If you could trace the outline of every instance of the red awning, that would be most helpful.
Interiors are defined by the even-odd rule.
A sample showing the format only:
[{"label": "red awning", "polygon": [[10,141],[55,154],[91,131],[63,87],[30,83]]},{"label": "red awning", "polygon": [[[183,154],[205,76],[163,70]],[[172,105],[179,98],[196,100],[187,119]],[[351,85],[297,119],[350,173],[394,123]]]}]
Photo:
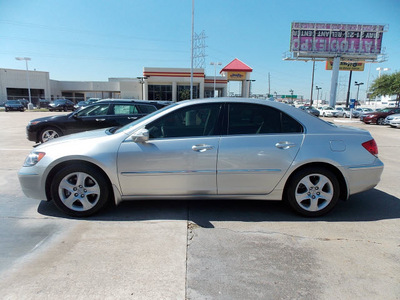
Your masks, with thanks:
[{"label": "red awning", "polygon": [[220,73],[223,72],[252,72],[253,69],[251,68],[241,61],[239,59],[235,58],[235,59],[222,69]]}]

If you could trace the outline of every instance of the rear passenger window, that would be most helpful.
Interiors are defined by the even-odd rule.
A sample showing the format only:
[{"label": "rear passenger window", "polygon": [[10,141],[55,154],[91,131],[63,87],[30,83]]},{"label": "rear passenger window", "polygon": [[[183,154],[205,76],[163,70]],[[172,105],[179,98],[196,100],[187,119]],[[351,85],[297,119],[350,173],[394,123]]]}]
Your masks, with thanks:
[{"label": "rear passenger window", "polygon": [[135,105],[131,104],[115,104],[114,107],[114,115],[122,115],[133,114],[137,114],[138,112],[138,111]]},{"label": "rear passenger window", "polygon": [[295,120],[283,112],[268,106],[251,104],[239,103],[237,104],[230,104],[229,107],[228,132],[229,135],[244,134],[257,134],[280,133],[299,133],[303,132],[303,127]]}]

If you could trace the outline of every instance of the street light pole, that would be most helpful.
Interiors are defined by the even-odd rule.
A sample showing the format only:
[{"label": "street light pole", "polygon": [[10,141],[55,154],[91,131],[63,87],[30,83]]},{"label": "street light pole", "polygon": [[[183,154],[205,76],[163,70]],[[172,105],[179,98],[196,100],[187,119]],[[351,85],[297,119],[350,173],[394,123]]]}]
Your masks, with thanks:
[{"label": "street light pole", "polygon": [[293,94],[294,92],[291,88],[289,91],[291,94],[291,101],[293,104]]},{"label": "street light pole", "polygon": [[194,4],[195,4],[194,0],[192,0],[192,6],[191,25],[191,67],[190,86],[190,100],[193,100],[193,79],[194,73],[193,69],[194,59]]},{"label": "street light pole", "polygon": [[149,78],[146,76],[140,76],[136,78],[139,79],[139,83],[141,84],[142,92],[141,91],[142,97],[141,96],[142,100],[144,100],[143,97],[143,84],[145,83],[145,79]]},{"label": "street light pole", "polygon": [[245,81],[249,82],[249,89],[248,93],[249,91],[248,96],[250,99],[251,95],[251,82],[257,81],[255,80],[248,79]]},{"label": "street light pole", "polygon": [[31,110],[33,109],[33,105],[31,100],[31,96],[30,83],[29,78],[28,61],[29,61],[32,59],[28,57],[16,57],[15,59],[20,61],[25,60],[26,66],[26,74],[28,90],[28,94],[29,100],[28,109]]},{"label": "street light pole", "polygon": [[319,92],[319,90],[323,88],[316,86],[317,92],[317,100],[316,98],[317,104],[317,108],[318,106]]},{"label": "street light pole", "polygon": [[356,102],[358,103],[359,91],[360,85],[363,85],[365,83],[355,81],[355,85],[358,87],[357,94]]},{"label": "street light pole", "polygon": [[209,62],[211,63],[209,64],[214,66],[214,90],[213,88],[214,93],[214,97],[215,97],[216,87],[216,66],[218,65],[222,65],[222,63],[220,62]]}]

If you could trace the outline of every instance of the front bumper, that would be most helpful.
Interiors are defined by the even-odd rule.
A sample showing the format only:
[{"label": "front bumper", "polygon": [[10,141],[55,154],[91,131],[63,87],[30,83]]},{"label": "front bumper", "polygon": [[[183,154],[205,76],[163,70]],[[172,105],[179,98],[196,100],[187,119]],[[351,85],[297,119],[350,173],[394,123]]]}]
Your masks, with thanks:
[{"label": "front bumper", "polygon": [[46,200],[45,184],[42,179],[43,179],[41,172],[38,172],[37,168],[33,167],[22,167],[18,173],[18,178],[23,192],[27,197],[40,200]]},{"label": "front bumper", "polygon": [[38,142],[37,137],[37,133],[36,131],[32,131],[30,127],[28,125],[26,128],[26,132],[27,138],[29,141]]},{"label": "front bumper", "polygon": [[392,120],[388,122],[388,126],[389,124],[390,126],[400,128],[400,120]]}]

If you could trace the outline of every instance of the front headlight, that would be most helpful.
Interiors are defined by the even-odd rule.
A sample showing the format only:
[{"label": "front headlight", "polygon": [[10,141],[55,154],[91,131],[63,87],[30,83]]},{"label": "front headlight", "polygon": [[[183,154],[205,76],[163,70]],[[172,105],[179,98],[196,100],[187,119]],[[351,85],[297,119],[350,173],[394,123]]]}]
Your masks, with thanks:
[{"label": "front headlight", "polygon": [[43,152],[31,152],[27,157],[23,165],[25,167],[30,167],[36,165],[45,155],[45,153]]},{"label": "front headlight", "polygon": [[35,125],[41,122],[42,121],[31,121],[27,124],[30,126],[31,125]]}]

